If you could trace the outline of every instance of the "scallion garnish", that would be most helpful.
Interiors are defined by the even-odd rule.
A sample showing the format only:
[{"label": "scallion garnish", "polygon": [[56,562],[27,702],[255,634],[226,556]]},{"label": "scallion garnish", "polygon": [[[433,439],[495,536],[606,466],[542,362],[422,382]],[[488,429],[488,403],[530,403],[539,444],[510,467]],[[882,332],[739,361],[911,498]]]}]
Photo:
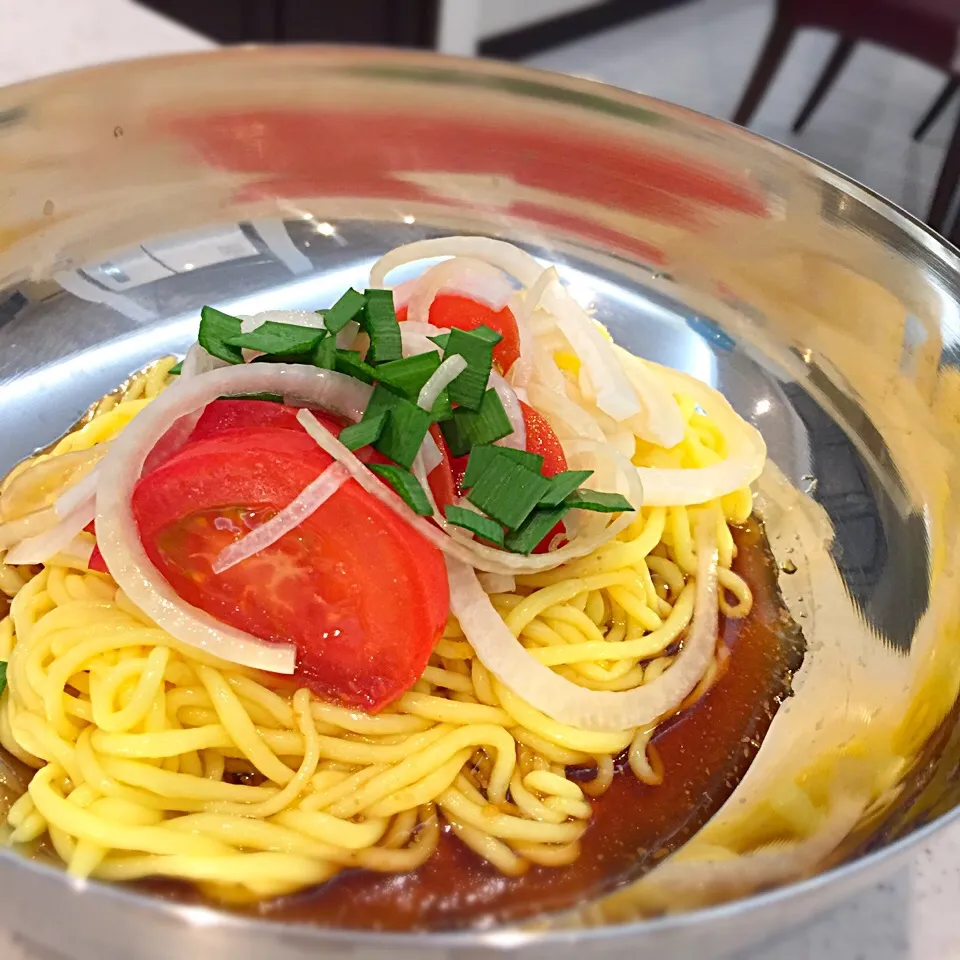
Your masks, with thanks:
[{"label": "scallion garnish", "polygon": [[537,505],[540,499],[549,488],[549,481],[538,472],[533,472],[521,463],[505,458],[497,458],[486,468],[475,482],[466,497],[469,501],[489,516],[513,530],[519,528]]},{"label": "scallion garnish", "polygon": [[554,507],[558,506],[587,479],[592,476],[593,471],[586,470],[574,471],[568,470],[557,474],[549,478],[550,488],[540,500],[539,507]]},{"label": "scallion garnish", "polygon": [[375,369],[363,361],[359,351],[337,348],[334,369],[338,372],[346,374],[369,384],[373,384],[376,374]]},{"label": "scallion garnish", "polygon": [[379,476],[386,480],[414,512],[421,516],[433,516],[433,509],[428,498],[421,485],[414,475],[407,470],[394,465],[386,464],[369,464],[370,469]]},{"label": "scallion garnish", "polygon": [[444,359],[458,354],[467,361],[467,367],[448,386],[448,394],[451,402],[456,403],[471,410],[477,410],[482,403],[488,382],[492,363],[493,346],[501,339],[500,335],[486,328],[483,327],[470,331],[453,328],[449,333],[444,352]]},{"label": "scallion garnish", "polygon": [[241,320],[209,306],[204,306],[201,311],[201,318],[198,333],[198,342],[201,347],[213,356],[232,364],[244,363],[244,358],[239,347],[228,345],[226,341],[241,334]]},{"label": "scallion garnish", "polygon": [[474,511],[451,504],[445,507],[445,515],[448,522],[471,532],[482,538],[499,546],[504,546],[504,534],[502,526],[495,521]]},{"label": "scallion garnish", "polygon": [[228,346],[258,351],[275,356],[287,357],[310,352],[327,335],[324,330],[290,324],[268,321],[249,333],[241,333],[229,338],[225,341]]},{"label": "scallion garnish", "polygon": [[402,355],[402,344],[399,324],[395,314],[392,291],[371,289],[364,292],[366,302],[362,313],[359,318],[362,327],[370,338],[370,345],[365,359],[371,365],[400,359]]},{"label": "scallion garnish", "polygon": [[314,347],[311,354],[311,360],[313,365],[319,368],[332,370],[336,368],[336,358],[337,354],[336,341],[336,336],[329,334],[323,337]]},{"label": "scallion garnish", "polygon": [[184,361],[180,360],[172,366],[168,372],[169,375],[180,375],[182,372]]},{"label": "scallion garnish", "polygon": [[346,427],[339,433],[339,441],[350,450],[354,451],[360,448],[374,443],[380,436],[390,415],[385,411]]},{"label": "scallion garnish", "polygon": [[562,504],[558,507],[540,508],[535,509],[519,529],[505,538],[505,547],[513,552],[525,555],[530,554],[562,519],[569,509],[567,505]]},{"label": "scallion garnish", "polygon": [[626,498],[617,493],[602,492],[586,489],[579,489],[567,496],[563,502],[569,507],[607,513],[632,511],[635,509]]},{"label": "scallion garnish", "polygon": [[542,456],[508,447],[489,445],[476,445],[471,450],[466,470],[463,476],[461,484],[464,489],[472,487],[486,469],[498,458],[504,458],[519,463],[536,474],[541,473],[544,461]]},{"label": "scallion garnish", "polygon": [[[436,351],[429,351],[398,360],[380,364],[375,369],[376,379],[406,399],[416,402],[421,389],[440,366],[440,357]],[[446,388],[439,395],[430,412],[433,420],[443,420],[452,416],[452,409]]]},{"label": "scallion garnish", "polygon": [[449,337],[449,333],[445,333],[434,336],[428,336],[427,339],[436,344],[441,350],[445,350]]},{"label": "scallion garnish", "polygon": [[0,661],[0,692],[1,694],[6,686],[7,678],[7,661]]},{"label": "scallion garnish", "polygon": [[349,288],[330,309],[321,312],[324,318],[324,323],[327,330],[335,334],[340,332],[346,324],[353,320],[358,320],[361,313],[366,303],[366,298],[355,289]]},{"label": "scallion garnish", "polygon": [[382,384],[377,384],[364,413],[362,422],[384,413],[388,414],[387,421],[374,445],[375,449],[407,470],[411,467],[432,421],[431,414],[392,391]]},{"label": "scallion garnish", "polygon": [[514,429],[495,390],[491,388],[486,391],[479,409],[474,411],[461,407],[454,410],[451,418],[441,423],[441,429],[453,456],[464,456],[476,445],[489,444],[510,434]]}]

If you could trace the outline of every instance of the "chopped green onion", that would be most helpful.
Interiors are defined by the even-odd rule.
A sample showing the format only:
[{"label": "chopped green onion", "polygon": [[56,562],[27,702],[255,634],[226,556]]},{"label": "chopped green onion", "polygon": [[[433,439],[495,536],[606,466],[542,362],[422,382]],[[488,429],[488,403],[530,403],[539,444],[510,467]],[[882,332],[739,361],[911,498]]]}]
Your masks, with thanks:
[{"label": "chopped green onion", "polygon": [[358,319],[366,304],[366,298],[355,289],[349,288],[330,309],[321,312],[324,318],[324,323],[327,330],[335,334],[340,332],[350,321]]},{"label": "chopped green onion", "polygon": [[183,365],[184,361],[180,359],[168,372],[169,375],[179,375],[182,373]]},{"label": "chopped green onion", "polygon": [[465,508],[451,504],[446,506],[445,511],[446,518],[449,523],[467,530],[499,546],[504,546],[504,533],[501,525],[487,517]]},{"label": "chopped green onion", "polygon": [[336,339],[335,335],[326,335],[314,346],[311,357],[312,364],[318,368],[331,370],[335,369],[337,356]]},{"label": "chopped green onion", "polygon": [[388,482],[414,512],[421,516],[433,516],[433,508],[420,483],[412,473],[395,465],[381,464],[369,464],[370,469]]},{"label": "chopped green onion", "polygon": [[372,444],[379,438],[385,426],[389,416],[388,410],[346,427],[339,433],[339,441],[350,450],[354,451],[364,446]]},{"label": "chopped green onion", "polygon": [[495,345],[502,340],[502,334],[484,325],[482,325],[469,332],[488,341],[491,345]]},{"label": "chopped green onion", "polygon": [[226,340],[227,345],[257,351],[268,354],[287,357],[311,351],[327,334],[324,330],[296,325],[268,321],[247,334],[241,333]]},{"label": "chopped green onion", "polygon": [[[421,389],[440,366],[440,357],[436,351],[428,351],[405,358],[380,364],[376,367],[374,373],[377,380],[408,400],[416,402]],[[452,416],[452,409],[446,388],[439,395],[430,412],[433,420],[443,420]]]},{"label": "chopped green onion", "polygon": [[467,367],[447,386],[450,401],[476,411],[481,405],[488,383],[492,362],[493,342],[481,332],[482,328],[471,331],[464,331],[456,328],[450,331],[444,352],[444,360],[455,355],[461,355],[467,362]]},{"label": "chopped green onion", "polygon": [[541,475],[530,470],[522,464],[505,458],[496,458],[483,472],[473,485],[467,495],[469,501],[489,516],[513,530],[519,528],[537,505],[540,499],[549,488],[549,481]]},{"label": "chopped green onion", "polygon": [[543,540],[563,517],[569,509],[564,503],[559,506],[547,508],[539,508],[533,511],[521,527],[506,538],[505,545],[508,550],[525,555],[530,554]]},{"label": "chopped green onion", "polygon": [[374,445],[377,450],[407,470],[411,467],[432,421],[430,413],[394,393],[384,385],[377,384],[365,410],[362,422],[375,417],[384,412],[388,413],[387,421]]},{"label": "chopped green onion", "polygon": [[463,456],[469,453],[472,447],[481,444],[489,444],[510,434],[514,429],[495,390],[491,388],[485,394],[479,410],[473,411],[462,407],[454,410],[451,418],[441,424],[442,431],[453,456]]},{"label": "chopped green onion", "polygon": [[506,447],[489,445],[478,445],[471,448],[468,464],[462,479],[462,487],[467,488],[472,486],[486,469],[498,458],[504,458],[512,460],[525,466],[534,473],[540,474],[545,460],[539,455]]},{"label": "chopped green onion", "polygon": [[343,373],[370,384],[374,382],[376,372],[373,367],[363,361],[359,351],[341,349],[337,348],[336,352],[335,365],[334,369],[338,372]]},{"label": "chopped green onion", "polygon": [[0,661],[0,692],[1,694],[6,686],[7,676],[7,661]]},{"label": "chopped green onion", "polygon": [[626,498],[617,493],[608,493],[585,489],[579,489],[567,496],[564,502],[568,507],[607,513],[632,511],[635,509]]},{"label": "chopped green onion", "polygon": [[244,363],[244,359],[240,348],[227,344],[227,340],[241,333],[241,320],[209,306],[204,306],[201,311],[201,318],[198,334],[198,341],[201,347],[213,356],[232,364]]},{"label": "chopped green onion", "polygon": [[402,355],[402,343],[399,324],[395,314],[392,290],[365,290],[366,303],[360,318],[361,325],[370,338],[370,344],[365,360],[371,365],[400,359]]},{"label": "chopped green onion", "polygon": [[427,339],[436,344],[441,350],[445,350],[449,337],[449,333],[445,333],[434,336],[428,336]]},{"label": "chopped green onion", "polygon": [[550,478],[550,488],[540,501],[539,506],[546,507],[554,507],[558,506],[587,479],[592,475],[594,471],[586,470],[574,471],[568,470],[559,473]]}]

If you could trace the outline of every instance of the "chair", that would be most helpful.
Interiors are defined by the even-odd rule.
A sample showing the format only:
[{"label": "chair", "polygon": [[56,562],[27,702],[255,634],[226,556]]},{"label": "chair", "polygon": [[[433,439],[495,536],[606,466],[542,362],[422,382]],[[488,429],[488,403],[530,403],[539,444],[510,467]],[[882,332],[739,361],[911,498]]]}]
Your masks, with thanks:
[{"label": "chair", "polygon": [[[764,48],[733,119],[737,124],[748,125],[785,56],[796,33],[805,27],[826,29],[838,35],[834,48],[823,71],[794,121],[793,131],[800,132],[831,88],[860,41],[872,42],[917,58],[948,73],[950,79],[913,134],[918,140],[945,108],[960,86],[960,80],[954,72],[960,34],[960,0],[777,0],[775,19]],[[943,232],[960,173],[960,126],[959,122],[945,156],[927,218],[929,226]]]}]

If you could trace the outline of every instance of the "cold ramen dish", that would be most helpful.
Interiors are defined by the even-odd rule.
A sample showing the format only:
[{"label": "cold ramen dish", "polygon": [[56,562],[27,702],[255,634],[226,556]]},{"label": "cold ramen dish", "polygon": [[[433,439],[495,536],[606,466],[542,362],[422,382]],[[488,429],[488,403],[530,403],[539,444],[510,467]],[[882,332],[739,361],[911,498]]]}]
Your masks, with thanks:
[{"label": "cold ramen dish", "polygon": [[[19,794],[5,812],[8,840],[31,855],[59,858],[73,877],[144,883],[155,889],[277,915],[357,926],[446,927],[561,908],[632,879],[695,833],[743,776],[800,659],[799,636],[784,613],[750,492],[767,455],[760,435],[707,384],[622,351],[567,293],[555,270],[507,243],[473,236],[409,243],[376,262],[366,290],[349,289],[328,309],[238,317],[204,307],[195,344],[181,362],[162,358],[95,406],[81,427],[11,471],[0,494],[0,588],[11,599],[0,629],[6,683],[0,702],[0,743],[16,763]],[[433,260],[413,279],[391,288],[392,270]]]}]

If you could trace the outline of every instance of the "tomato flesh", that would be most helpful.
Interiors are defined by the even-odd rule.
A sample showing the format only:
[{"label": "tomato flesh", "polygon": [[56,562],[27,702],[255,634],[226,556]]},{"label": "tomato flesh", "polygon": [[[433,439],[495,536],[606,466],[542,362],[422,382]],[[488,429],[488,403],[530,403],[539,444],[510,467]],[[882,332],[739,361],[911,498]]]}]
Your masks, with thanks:
[{"label": "tomato flesh", "polygon": [[137,484],[133,499],[134,512],[147,555],[183,599],[226,623],[271,642],[295,642],[298,653],[296,678],[328,700],[375,711],[396,698],[418,679],[445,624],[450,602],[442,554],[351,479],[312,515],[272,545],[219,575],[212,572],[212,562],[222,549],[274,515],[333,462],[307,435],[275,425],[242,430],[231,428],[191,442]]},{"label": "tomato flesh", "polygon": [[[460,295],[440,293],[436,296],[429,311],[429,322],[435,326],[445,328],[454,328],[469,331],[485,325],[500,334],[502,338],[493,349],[493,359],[502,373],[506,374],[520,356],[520,343],[519,332],[515,317],[507,306],[496,312],[486,305]],[[407,320],[407,307],[402,307],[397,312],[397,319],[401,321]]]}]

